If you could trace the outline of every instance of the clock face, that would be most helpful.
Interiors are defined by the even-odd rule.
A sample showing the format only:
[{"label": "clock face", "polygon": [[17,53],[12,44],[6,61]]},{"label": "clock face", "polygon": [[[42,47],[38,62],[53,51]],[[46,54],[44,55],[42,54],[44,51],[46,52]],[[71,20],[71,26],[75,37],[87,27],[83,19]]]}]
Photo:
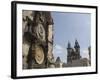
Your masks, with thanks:
[{"label": "clock face", "polygon": [[37,46],[36,45],[35,54],[35,59],[38,64],[42,64],[44,60],[44,52],[42,48],[43,47]]},{"label": "clock face", "polygon": [[38,24],[36,27],[36,34],[38,39],[42,41],[45,41],[45,30],[42,24]]}]

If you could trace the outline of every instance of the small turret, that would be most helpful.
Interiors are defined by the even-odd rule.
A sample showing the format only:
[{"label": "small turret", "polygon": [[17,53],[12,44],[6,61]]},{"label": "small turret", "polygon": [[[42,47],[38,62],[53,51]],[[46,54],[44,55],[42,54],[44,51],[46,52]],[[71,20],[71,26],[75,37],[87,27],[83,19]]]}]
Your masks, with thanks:
[{"label": "small turret", "polygon": [[62,67],[62,63],[60,57],[57,57],[56,61],[55,66],[58,68]]},{"label": "small turret", "polygon": [[68,54],[70,54],[72,49],[71,46],[70,42],[68,42],[68,44],[67,48]]},{"label": "small turret", "polygon": [[88,47],[89,57],[91,57],[91,47]]},{"label": "small turret", "polygon": [[69,41],[68,44],[68,48],[71,48],[71,45]]},{"label": "small turret", "polygon": [[74,47],[77,53],[80,53],[80,46],[77,40],[75,40],[75,44]]},{"label": "small turret", "polygon": [[57,57],[56,62],[56,63],[60,63],[61,61],[60,57]]},{"label": "small turret", "polygon": [[67,51],[67,62],[70,62],[71,60],[71,56],[72,50],[70,42],[68,42]]},{"label": "small turret", "polygon": [[81,58],[80,53],[80,46],[77,40],[75,40],[75,45],[74,45],[76,56],[77,54],[76,58],[77,57],[76,59],[80,59]]},{"label": "small turret", "polygon": [[88,52],[89,56],[89,62],[91,66],[91,47],[88,47],[88,50],[89,54]]}]

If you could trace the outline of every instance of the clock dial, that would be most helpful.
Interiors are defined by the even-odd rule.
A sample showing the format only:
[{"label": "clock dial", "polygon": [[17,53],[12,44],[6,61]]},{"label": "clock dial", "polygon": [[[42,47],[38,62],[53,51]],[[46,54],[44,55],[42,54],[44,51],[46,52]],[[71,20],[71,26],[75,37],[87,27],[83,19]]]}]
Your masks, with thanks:
[{"label": "clock dial", "polygon": [[38,64],[42,64],[44,60],[44,52],[42,48],[43,47],[37,46],[36,45],[35,54],[35,59]]},{"label": "clock dial", "polygon": [[38,24],[36,28],[36,30],[37,38],[42,41],[45,41],[45,30],[42,24]]}]

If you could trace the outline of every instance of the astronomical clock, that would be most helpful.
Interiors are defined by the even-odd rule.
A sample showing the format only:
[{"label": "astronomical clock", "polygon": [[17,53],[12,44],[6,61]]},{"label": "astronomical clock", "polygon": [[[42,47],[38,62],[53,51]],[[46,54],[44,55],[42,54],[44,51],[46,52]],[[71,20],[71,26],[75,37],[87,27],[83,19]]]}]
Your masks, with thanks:
[{"label": "astronomical clock", "polygon": [[[53,20],[51,16],[50,12],[40,11],[33,11],[32,15],[33,17],[33,18],[29,23],[31,24],[29,25],[25,26],[29,28],[26,30],[29,34],[29,37],[28,37],[30,42],[29,43],[30,46],[29,49],[27,57],[27,63],[28,67],[27,67],[28,69],[37,68],[46,68],[50,66],[51,63],[52,65],[53,60],[53,56],[52,52],[53,48]],[[27,25],[28,23],[29,19],[27,22]],[[29,38],[30,36],[32,38]],[[26,40],[28,40],[27,38]]]}]

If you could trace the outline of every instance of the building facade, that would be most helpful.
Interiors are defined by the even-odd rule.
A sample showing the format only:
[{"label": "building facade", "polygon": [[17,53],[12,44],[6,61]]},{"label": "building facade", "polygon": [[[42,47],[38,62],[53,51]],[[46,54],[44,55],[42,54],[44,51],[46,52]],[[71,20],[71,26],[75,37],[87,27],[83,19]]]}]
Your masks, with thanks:
[{"label": "building facade", "polygon": [[[85,58],[82,58],[80,54],[80,46],[77,40],[75,40],[75,44],[73,49],[71,46],[71,44],[72,43],[68,42],[67,51],[67,63],[65,63],[64,62],[63,67],[77,67],[86,66],[90,66],[90,61],[91,63],[90,57],[89,59]],[[92,53],[90,51],[90,49],[89,47],[88,54]]]},{"label": "building facade", "polygon": [[23,37],[22,35],[23,41],[22,45],[23,51],[22,49],[23,57],[23,69],[27,69],[40,68],[40,69],[43,68],[53,67],[54,62],[54,58],[52,53],[53,47],[53,23],[54,25],[52,17],[50,12],[42,11],[35,11],[23,10],[22,14],[23,16],[23,25],[22,23],[23,29]]},{"label": "building facade", "polygon": [[79,60],[81,58],[80,53],[80,46],[77,40],[75,42],[74,48],[72,48],[70,42],[68,42],[67,53],[68,53],[67,56],[67,63],[72,62],[74,60]]}]

